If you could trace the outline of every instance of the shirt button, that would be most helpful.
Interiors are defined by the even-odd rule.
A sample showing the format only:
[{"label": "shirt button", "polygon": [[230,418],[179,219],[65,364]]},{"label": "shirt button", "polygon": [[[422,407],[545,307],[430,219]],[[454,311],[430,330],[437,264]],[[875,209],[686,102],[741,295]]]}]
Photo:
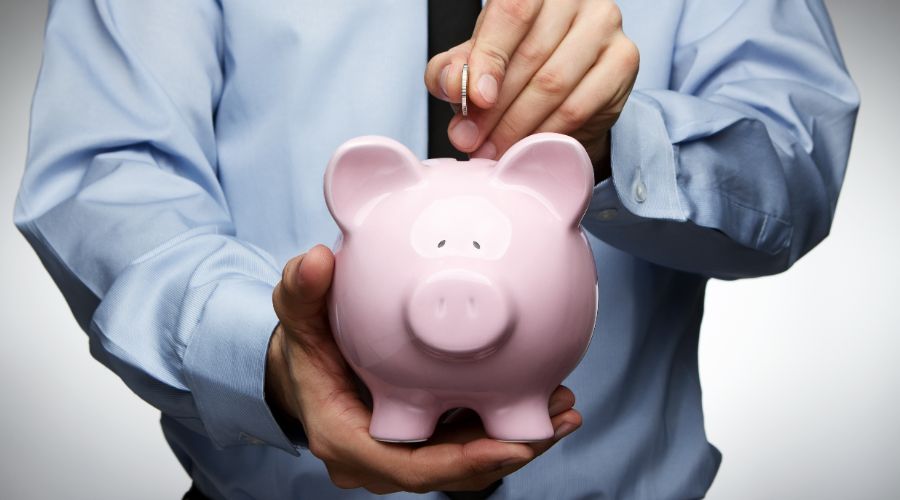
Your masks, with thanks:
[{"label": "shirt button", "polygon": [[608,221],[614,219],[617,215],[617,209],[613,208],[608,208],[610,209],[605,209],[595,214],[595,218],[596,218],[602,221]]},{"label": "shirt button", "polygon": [[637,180],[634,186],[634,200],[639,203],[643,203],[646,199],[647,195],[647,189],[645,185],[642,180]]}]

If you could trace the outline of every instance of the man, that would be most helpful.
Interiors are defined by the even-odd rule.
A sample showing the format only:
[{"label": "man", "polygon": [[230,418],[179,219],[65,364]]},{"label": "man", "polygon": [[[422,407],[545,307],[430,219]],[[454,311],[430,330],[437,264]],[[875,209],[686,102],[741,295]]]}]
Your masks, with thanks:
[{"label": "man", "polygon": [[[425,2],[163,1],[71,0],[51,3],[44,60],[34,102],[29,160],[16,209],[16,223],[36,249],[90,338],[92,354],[118,374],[137,394],[161,410],[164,435],[196,484],[194,494],[217,498],[366,498],[373,492],[443,498],[446,492],[496,488],[491,498],[695,498],[704,496],[721,458],[704,436],[696,351],[706,281],[772,274],[785,270],[827,234],[843,176],[858,102],[821,1],[727,0],[642,1],[492,0],[483,10],[470,40],[425,62]],[[460,96],[460,69],[468,61],[472,115],[450,120],[448,138],[460,151],[496,159],[514,142],[535,131],[571,133],[589,148],[598,179],[584,224],[598,265],[600,301],[595,340],[579,366],[549,401],[557,436],[547,442],[527,444],[489,441],[470,415],[442,427],[433,442],[418,446],[378,443],[365,434],[369,412],[335,346],[322,307],[334,264],[326,243],[338,234],[321,197],[321,174],[332,151],[346,139],[363,134],[387,134],[425,157],[427,127],[422,72],[430,94],[455,103]],[[581,425],[577,439],[561,439]]]}]

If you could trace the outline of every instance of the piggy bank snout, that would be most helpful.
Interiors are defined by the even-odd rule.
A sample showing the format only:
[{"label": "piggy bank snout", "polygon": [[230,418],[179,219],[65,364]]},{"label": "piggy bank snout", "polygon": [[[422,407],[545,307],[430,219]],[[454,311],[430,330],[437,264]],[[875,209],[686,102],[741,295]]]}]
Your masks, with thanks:
[{"label": "piggy bank snout", "polygon": [[411,335],[424,350],[438,357],[458,359],[480,359],[493,353],[502,343],[512,329],[512,313],[501,287],[484,276],[467,271],[441,273],[427,279],[414,290],[407,306],[407,322]]}]

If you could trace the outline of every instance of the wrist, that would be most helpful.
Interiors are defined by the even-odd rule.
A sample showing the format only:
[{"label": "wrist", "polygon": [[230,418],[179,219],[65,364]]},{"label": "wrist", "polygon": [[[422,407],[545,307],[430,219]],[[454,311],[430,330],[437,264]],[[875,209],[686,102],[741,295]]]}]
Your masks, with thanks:
[{"label": "wrist", "polygon": [[267,356],[265,383],[265,400],[276,422],[288,438],[294,443],[306,443],[306,437],[305,430],[292,396],[294,389],[286,361],[284,331],[280,322],[274,330],[270,340]]},{"label": "wrist", "polygon": [[284,353],[284,332],[280,322],[276,327],[270,339],[266,358],[265,381],[264,386],[265,400],[274,414],[291,414],[292,405],[288,396],[290,392],[290,379]]}]

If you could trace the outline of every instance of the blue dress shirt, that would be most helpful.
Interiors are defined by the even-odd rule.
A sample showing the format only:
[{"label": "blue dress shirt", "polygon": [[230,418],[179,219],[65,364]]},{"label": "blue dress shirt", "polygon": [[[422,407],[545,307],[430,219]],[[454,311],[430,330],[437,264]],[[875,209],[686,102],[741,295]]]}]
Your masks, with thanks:
[{"label": "blue dress shirt", "polygon": [[[422,158],[426,150],[426,95],[422,80],[426,59],[426,2],[411,0],[372,2],[289,0],[51,1],[43,62],[34,99],[28,160],[14,219],[55,280],[90,340],[91,353],[162,414],[163,431],[176,455],[203,491],[215,498],[369,498],[366,490],[341,490],[332,485],[322,462],[285,435],[262,397],[267,344],[276,321],[270,296],[284,262],[318,242],[333,243],[338,232],[322,200],[322,173],[335,147],[354,136],[377,133],[398,139]],[[641,50],[642,63],[635,89],[612,132],[612,178],[597,185],[584,223],[598,266],[600,303],[594,343],[565,383],[576,393],[585,426],[535,461],[506,479],[494,499],[702,498],[715,475],[721,456],[705,437],[696,351],[706,282],[782,272],[827,235],[842,182],[859,100],[821,0],[620,0],[626,31]]]}]

